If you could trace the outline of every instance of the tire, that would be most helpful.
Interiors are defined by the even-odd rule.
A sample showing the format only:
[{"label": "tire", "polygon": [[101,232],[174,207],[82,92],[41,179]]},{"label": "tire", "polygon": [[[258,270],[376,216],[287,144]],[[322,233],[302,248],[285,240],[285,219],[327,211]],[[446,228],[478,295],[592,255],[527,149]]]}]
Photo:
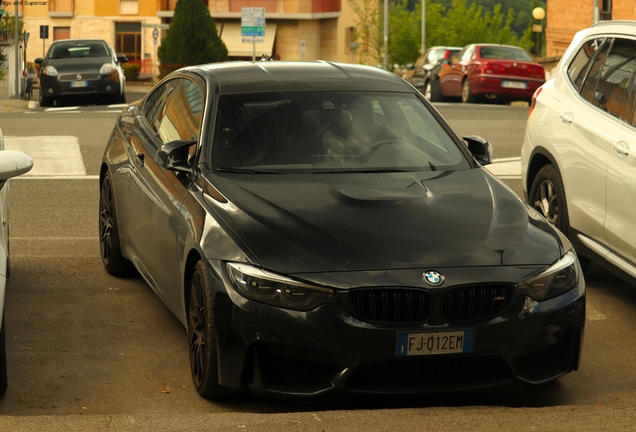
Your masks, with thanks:
[{"label": "tire", "polygon": [[[530,205],[542,215],[551,224],[560,230],[567,237],[571,240],[571,233],[564,185],[560,175],[553,165],[549,164],[542,167],[537,174],[532,185],[529,197]],[[578,255],[579,261],[583,270],[587,269],[591,263],[591,259]]]},{"label": "tire", "polygon": [[549,164],[542,167],[537,174],[533,181],[529,197],[529,204],[536,210],[551,224],[557,228],[568,237],[570,233],[565,191],[562,179],[560,175],[553,165]]},{"label": "tire", "polygon": [[430,84],[431,86],[431,97],[430,101],[433,102],[440,102],[444,101],[444,98],[442,93],[441,84],[438,78]]},{"label": "tire", "polygon": [[220,399],[227,394],[227,388],[219,384],[217,342],[217,336],[214,315],[211,284],[209,279],[208,272],[203,261],[199,261],[194,268],[190,282],[190,292],[187,318],[188,324],[189,353],[192,378],[196,389],[202,397]]},{"label": "tire", "polygon": [[49,97],[44,97],[42,94],[42,88],[40,88],[39,93],[39,103],[40,107],[49,107],[53,106],[53,99]]},{"label": "tire", "polygon": [[427,100],[432,101],[432,85],[430,80],[427,80],[424,85],[424,90],[423,95]]},{"label": "tire", "polygon": [[469,80],[467,77],[463,80],[462,84],[462,88],[461,99],[463,103],[475,103],[476,101],[476,97],[472,94]]},{"label": "tire", "polygon": [[132,269],[132,263],[123,257],[121,250],[117,219],[110,172],[107,171],[103,179],[100,189],[99,228],[100,248],[103,265],[108,273],[117,276],[122,276],[128,274]]},{"label": "tire", "polygon": [[119,97],[118,102],[119,103],[126,103],[126,96],[124,92],[122,92]]},{"label": "tire", "polygon": [[7,368],[6,345],[6,332],[5,327],[4,312],[3,315],[0,333],[0,397],[4,395],[7,389],[8,385]]}]

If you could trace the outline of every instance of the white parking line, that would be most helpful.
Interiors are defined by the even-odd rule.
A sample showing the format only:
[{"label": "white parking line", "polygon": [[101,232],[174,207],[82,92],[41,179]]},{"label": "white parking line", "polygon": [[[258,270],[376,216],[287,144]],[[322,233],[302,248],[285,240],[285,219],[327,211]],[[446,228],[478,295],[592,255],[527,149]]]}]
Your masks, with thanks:
[{"label": "white parking line", "polygon": [[55,177],[66,178],[77,176],[85,177],[87,175],[80,149],[78,138],[74,136],[36,136],[26,137],[4,136],[5,149],[21,151],[29,155],[34,160],[34,165],[31,171],[24,175],[25,178]]},{"label": "white parking line", "polygon": [[513,157],[509,158],[494,159],[492,164],[484,166],[485,168],[498,177],[502,179],[521,179],[521,168],[520,157]]},{"label": "white parking line", "polygon": [[47,112],[62,112],[67,111],[78,110],[79,108],[79,106],[72,106],[68,107],[60,107],[48,108],[43,111]]}]

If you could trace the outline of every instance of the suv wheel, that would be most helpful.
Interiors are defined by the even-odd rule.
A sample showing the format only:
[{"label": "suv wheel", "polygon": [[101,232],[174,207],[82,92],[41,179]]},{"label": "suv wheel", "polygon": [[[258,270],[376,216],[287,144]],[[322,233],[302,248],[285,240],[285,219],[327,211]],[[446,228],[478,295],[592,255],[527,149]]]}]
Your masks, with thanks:
[{"label": "suv wheel", "polygon": [[560,175],[553,165],[548,164],[541,168],[534,179],[529,196],[529,203],[552,224],[567,236],[569,236],[569,225],[565,192],[562,179]]}]

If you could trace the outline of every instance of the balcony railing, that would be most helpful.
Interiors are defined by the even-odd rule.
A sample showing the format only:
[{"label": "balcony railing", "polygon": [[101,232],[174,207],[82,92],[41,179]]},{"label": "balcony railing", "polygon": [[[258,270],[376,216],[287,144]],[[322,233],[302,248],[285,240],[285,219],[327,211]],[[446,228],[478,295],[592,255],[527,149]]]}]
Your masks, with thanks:
[{"label": "balcony railing", "polygon": [[[157,0],[157,11],[169,11],[174,12],[176,6],[177,0]],[[202,1],[207,8],[208,6],[209,0],[202,0]]]}]

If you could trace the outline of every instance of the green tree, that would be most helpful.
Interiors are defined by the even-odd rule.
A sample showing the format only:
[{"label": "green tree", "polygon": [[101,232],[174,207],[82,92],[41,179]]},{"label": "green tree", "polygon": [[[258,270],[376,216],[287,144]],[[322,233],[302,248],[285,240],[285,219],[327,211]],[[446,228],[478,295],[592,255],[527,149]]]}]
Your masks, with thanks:
[{"label": "green tree", "polygon": [[[15,16],[11,16],[4,14],[0,20],[0,31],[7,30],[10,37],[14,37],[15,31]],[[6,56],[0,48],[0,80],[4,79],[6,75],[6,71],[5,66],[7,60]],[[18,33],[22,34],[24,23],[21,19],[18,22]]]},{"label": "green tree", "polygon": [[183,66],[224,61],[228,60],[228,52],[225,45],[218,35],[215,24],[202,0],[179,0],[176,5],[173,18],[167,37],[163,39],[158,49],[157,54],[161,63],[160,70],[162,76]]}]

